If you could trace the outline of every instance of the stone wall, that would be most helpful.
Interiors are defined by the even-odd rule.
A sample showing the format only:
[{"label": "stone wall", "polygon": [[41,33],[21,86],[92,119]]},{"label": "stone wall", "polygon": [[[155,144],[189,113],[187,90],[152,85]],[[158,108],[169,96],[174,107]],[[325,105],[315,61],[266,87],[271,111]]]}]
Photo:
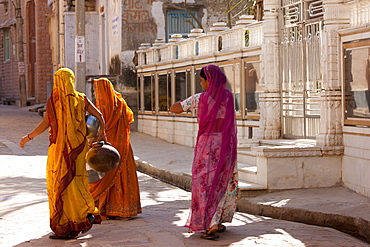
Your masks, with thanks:
[{"label": "stone wall", "polygon": [[[98,14],[95,12],[87,12],[85,16],[86,22],[85,28],[86,64],[86,75],[92,75],[96,74],[99,70],[99,58],[98,35],[98,31],[95,27],[99,24],[97,18]],[[66,44],[65,59],[65,66],[75,71],[75,12],[66,12],[64,17],[65,25],[65,40]]]},{"label": "stone wall", "polygon": [[370,197],[370,150],[368,146],[363,144],[370,142],[370,131],[368,128],[364,128],[360,129],[352,127],[344,127],[344,139],[343,137],[345,148],[342,163],[343,182],[345,186],[355,191],[360,194],[365,196]]}]

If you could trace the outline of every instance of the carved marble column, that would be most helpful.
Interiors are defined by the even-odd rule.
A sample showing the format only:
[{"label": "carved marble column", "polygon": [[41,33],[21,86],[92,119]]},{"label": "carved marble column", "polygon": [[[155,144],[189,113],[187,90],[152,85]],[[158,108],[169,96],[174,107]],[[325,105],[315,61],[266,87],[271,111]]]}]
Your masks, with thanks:
[{"label": "carved marble column", "polygon": [[270,93],[265,93],[260,96],[260,107],[261,111],[260,124],[260,131],[258,137],[260,139],[276,139],[280,138],[281,134],[281,93],[274,93],[268,92]]},{"label": "carved marble column", "polygon": [[320,105],[321,109],[320,130],[319,134],[316,139],[318,146],[342,146],[343,144],[342,116],[342,111],[341,92],[334,90],[328,90],[320,94],[321,100]]},{"label": "carved marble column", "polygon": [[262,139],[276,139],[281,137],[281,104],[279,58],[279,25],[278,12],[280,9],[280,0],[264,0],[264,23],[263,28],[264,38],[264,42],[262,46],[262,84],[264,88],[264,92],[260,97],[260,108],[261,112],[259,133],[258,133],[257,138]]},{"label": "carved marble column", "polygon": [[322,54],[321,61],[323,77],[323,86],[324,90],[321,94],[320,106],[321,112],[320,127],[320,131],[317,137],[317,145],[322,146],[339,146],[343,145],[342,116],[341,85],[341,73],[340,44],[340,38],[337,30],[347,27],[349,23],[349,11],[345,8],[343,0],[323,0],[324,14],[324,27],[322,37]]}]

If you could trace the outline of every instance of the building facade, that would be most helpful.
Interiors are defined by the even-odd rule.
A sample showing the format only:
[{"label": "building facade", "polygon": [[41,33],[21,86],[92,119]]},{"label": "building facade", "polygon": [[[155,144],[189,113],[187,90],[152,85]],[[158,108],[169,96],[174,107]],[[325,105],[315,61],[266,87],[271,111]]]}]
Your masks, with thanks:
[{"label": "building facade", "polygon": [[[209,29],[211,21],[218,20],[228,20],[224,1],[186,1],[186,5],[181,1],[156,0],[138,1],[131,0],[127,1],[119,0],[110,1],[102,0],[84,0],[84,23],[79,23],[75,15],[79,13],[77,3],[82,0],[60,0],[51,2],[51,10],[50,29],[52,49],[52,63],[55,70],[61,67],[67,67],[73,70],[78,77],[79,69],[79,60],[84,61],[86,81],[83,86],[77,90],[87,93],[89,98],[93,98],[91,83],[93,79],[102,76],[109,77],[112,81],[116,90],[121,93],[130,106],[134,113],[138,113],[137,98],[137,70],[138,56],[137,51],[142,43],[158,40],[166,41],[174,34],[187,37],[191,29],[201,27]],[[76,27],[83,25],[85,30],[83,37],[76,35]],[[83,49],[78,48],[77,40],[83,40]],[[237,13],[244,4],[240,7],[236,6],[231,13]],[[230,23],[234,23],[235,19],[230,19]],[[138,122],[136,121],[133,130]]]},{"label": "building facade", "polygon": [[[51,62],[51,56],[49,28],[50,10],[49,5],[47,0],[10,1],[6,0],[1,2],[0,7],[0,37],[1,41],[0,52],[0,102],[6,104],[14,104],[21,105],[21,98],[24,99],[23,105],[30,105],[36,103],[45,103],[47,98],[48,87],[51,83],[53,78],[53,70]],[[17,17],[16,12],[20,8],[21,24],[23,25],[17,26]],[[24,81],[19,81],[22,76]],[[20,88],[23,82],[24,88]],[[22,45],[18,45],[21,41]]]},{"label": "building facade", "polygon": [[341,0],[337,1],[265,0],[263,4],[264,14],[262,21],[251,23],[245,15],[230,28],[225,22],[216,22],[204,33],[194,28],[187,38],[174,33],[167,42],[158,38],[155,43],[144,42],[138,51],[138,79],[139,131],[179,144],[194,146],[197,134],[196,111],[175,115],[169,112],[169,107],[177,101],[201,91],[199,84],[199,70],[207,64],[215,64],[221,67],[227,76],[229,88],[234,95],[237,117],[239,143],[238,148],[239,175],[242,181],[269,190],[345,186],[365,196],[370,196],[370,181],[367,177],[370,171],[369,149],[366,144],[370,141],[369,101],[368,96],[369,88],[370,2],[366,0],[353,1]]}]

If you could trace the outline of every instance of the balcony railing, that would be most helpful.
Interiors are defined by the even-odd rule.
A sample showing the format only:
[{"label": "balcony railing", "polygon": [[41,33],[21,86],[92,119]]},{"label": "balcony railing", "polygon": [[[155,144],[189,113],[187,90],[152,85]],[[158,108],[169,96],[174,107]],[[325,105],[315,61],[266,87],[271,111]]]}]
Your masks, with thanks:
[{"label": "balcony railing", "polygon": [[242,50],[249,47],[261,46],[263,42],[263,22],[249,21],[241,19],[232,29],[226,27],[226,23],[221,22],[215,23],[209,33],[202,33],[202,29],[193,29],[189,35],[189,38],[183,40],[182,35],[173,35],[167,44],[163,40],[157,39],[153,45],[144,42],[138,50],[138,66],[153,65],[153,64],[175,62],[178,60],[190,59],[202,56],[206,56],[219,54]]},{"label": "balcony railing", "polygon": [[370,1],[366,0],[361,0],[357,1],[346,1],[349,6],[350,12],[350,26],[353,27],[363,25],[370,22]]}]

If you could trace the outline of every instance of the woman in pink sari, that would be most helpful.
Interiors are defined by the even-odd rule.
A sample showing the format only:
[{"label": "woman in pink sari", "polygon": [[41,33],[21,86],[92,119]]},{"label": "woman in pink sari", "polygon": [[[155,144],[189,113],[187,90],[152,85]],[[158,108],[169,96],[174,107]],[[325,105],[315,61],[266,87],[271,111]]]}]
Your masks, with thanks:
[{"label": "woman in pink sari", "polygon": [[175,103],[169,110],[174,113],[179,113],[192,109],[197,109],[197,116],[199,127],[192,169],[192,200],[189,218],[185,226],[189,228],[189,231],[205,231],[201,238],[212,240],[217,238],[216,232],[223,232],[227,228],[221,223],[231,222],[236,209],[238,190],[236,158],[237,134],[233,95],[226,87],[226,77],[219,67],[214,65],[209,65],[202,68],[200,75],[201,83],[204,92],[199,94],[194,95],[183,101]]}]

